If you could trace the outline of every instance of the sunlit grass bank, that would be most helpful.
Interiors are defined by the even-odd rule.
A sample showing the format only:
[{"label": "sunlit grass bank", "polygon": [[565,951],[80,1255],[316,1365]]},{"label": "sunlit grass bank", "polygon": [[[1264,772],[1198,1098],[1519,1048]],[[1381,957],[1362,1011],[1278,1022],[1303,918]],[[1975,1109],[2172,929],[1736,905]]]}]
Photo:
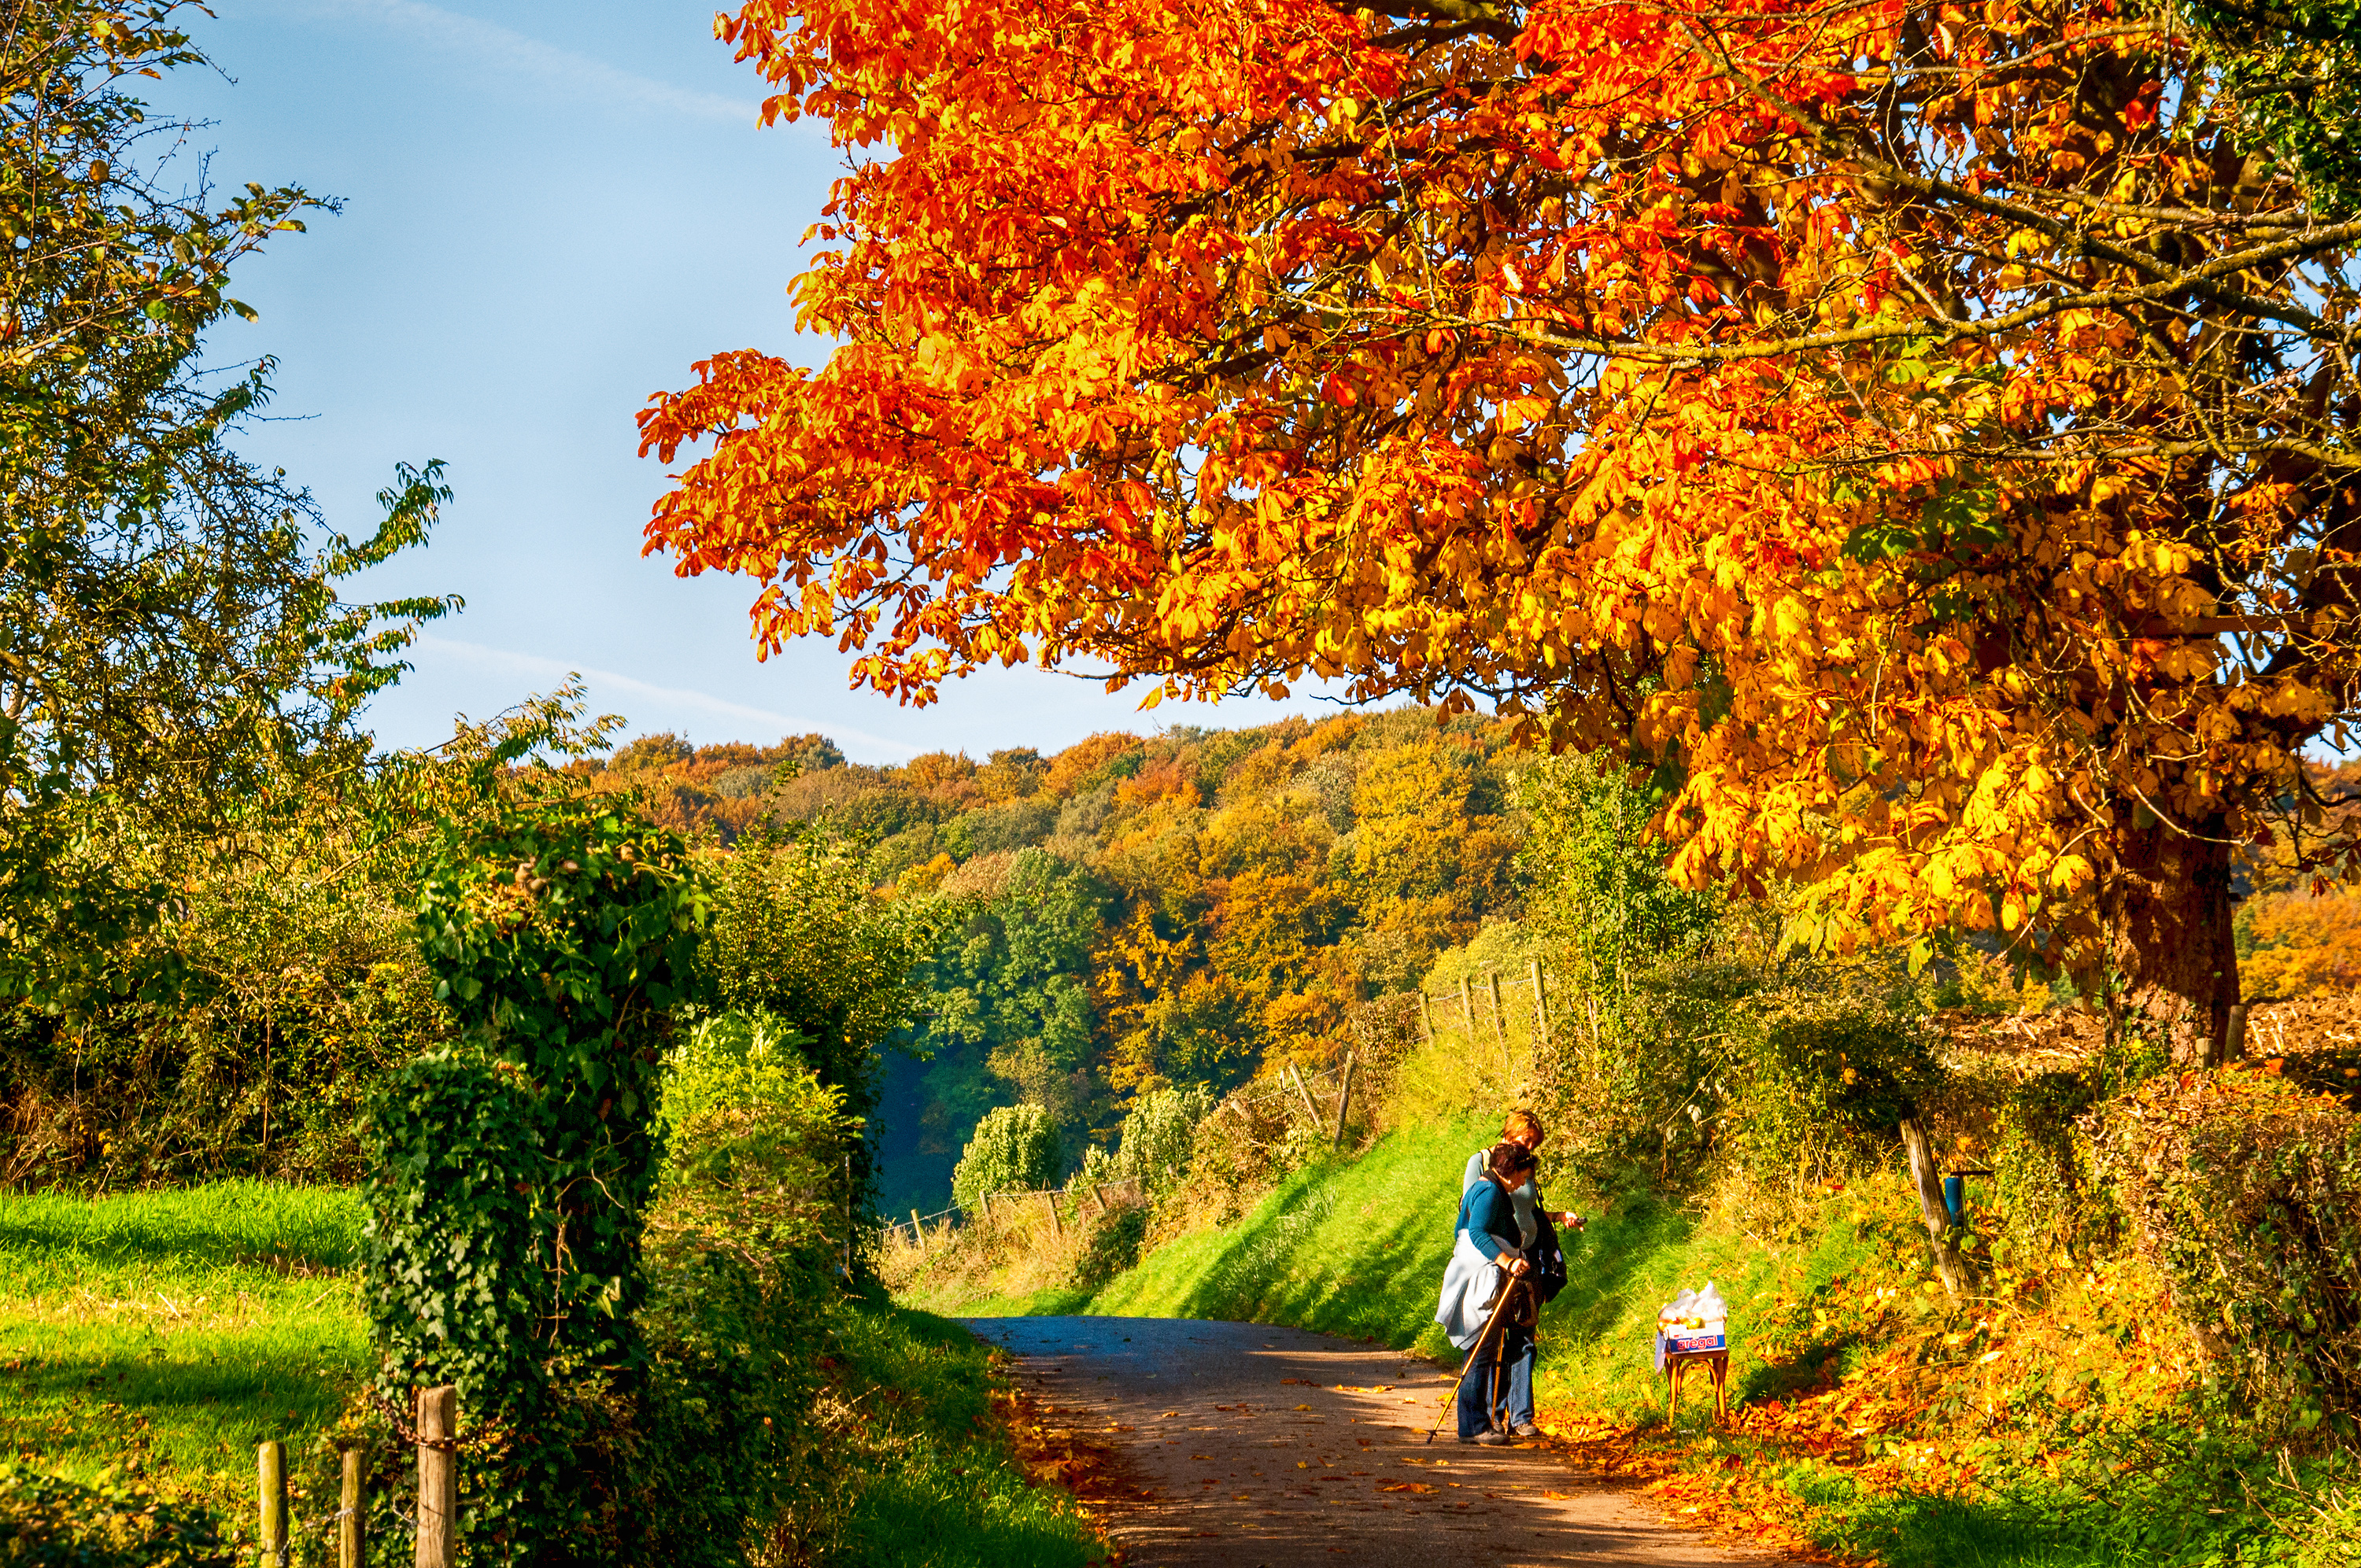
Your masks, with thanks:
[{"label": "sunlit grass bank", "polygon": [[352,1271],[359,1259],[361,1207],[351,1192],[233,1180],[196,1189],[100,1197],[0,1195],[0,1447],[14,1457],[75,1479],[138,1465],[160,1483],[223,1506],[247,1505],[257,1442],[274,1437],[296,1446],[332,1423],[345,1388],[363,1367],[367,1343]]},{"label": "sunlit grass bank", "polygon": [[[357,1302],[362,1207],[351,1192],[234,1180],[196,1189],[100,1197],[0,1196],[0,1455],[84,1483],[109,1470],[142,1474],[163,1492],[210,1507],[232,1528],[250,1523],[256,1442],[277,1438],[300,1453],[327,1428],[368,1365],[367,1330]],[[846,1432],[847,1490],[830,1560],[906,1568],[1083,1568],[1106,1553],[1090,1521],[1061,1491],[1031,1484],[994,1398],[1000,1385],[988,1350],[960,1328],[922,1312],[849,1298],[829,1311],[831,1393]]]}]

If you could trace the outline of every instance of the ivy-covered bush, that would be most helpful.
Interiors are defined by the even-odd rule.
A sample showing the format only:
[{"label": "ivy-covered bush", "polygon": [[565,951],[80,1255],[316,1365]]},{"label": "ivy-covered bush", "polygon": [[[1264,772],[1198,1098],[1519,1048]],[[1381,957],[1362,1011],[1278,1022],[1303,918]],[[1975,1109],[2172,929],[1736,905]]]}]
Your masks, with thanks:
[{"label": "ivy-covered bush", "polygon": [[953,1196],[963,1209],[978,1210],[983,1194],[1005,1190],[1037,1190],[1054,1185],[1064,1168],[1061,1134],[1056,1119],[1041,1105],[1023,1103],[992,1109],[979,1123],[953,1175]]},{"label": "ivy-covered bush", "polygon": [[103,1479],[97,1486],[82,1486],[13,1464],[0,1464],[0,1562],[21,1568],[229,1568],[239,1561],[208,1512],[165,1501],[146,1486]]},{"label": "ivy-covered bush", "polygon": [[2097,1144],[2101,1174],[2113,1187],[2138,1245],[2170,1284],[2180,1310],[2263,1411],[2283,1415],[2300,1429],[2329,1421],[2347,1428],[2361,1416],[2361,1120],[2334,1099],[2312,1095],[2258,1068],[2231,1068],[2210,1073],[2159,1077],[2103,1108]]},{"label": "ivy-covered bush", "polygon": [[664,1519],[637,1491],[648,1426],[647,1353],[641,1333],[642,1225],[662,1156],[656,1102],[673,1010],[692,999],[707,901],[677,839],[632,815],[624,797],[576,798],[525,791],[484,827],[453,833],[423,894],[418,926],[438,994],[461,1025],[456,1049],[406,1071],[372,1108],[379,1160],[369,1179],[370,1257],[366,1293],[387,1403],[405,1413],[416,1387],[449,1379],[461,1387],[469,1551],[478,1561],[519,1563],[623,1562],[644,1559]]},{"label": "ivy-covered bush", "polygon": [[399,1072],[382,1091],[373,1120],[377,1129],[364,1233],[369,1255],[362,1280],[363,1304],[375,1331],[381,1376],[396,1390],[455,1383],[465,1411],[512,1407],[542,1385],[541,1344],[554,1310],[549,1277],[551,1241],[543,1212],[555,1168],[546,1152],[545,1102],[522,1068],[475,1051],[445,1051],[420,1058]]}]

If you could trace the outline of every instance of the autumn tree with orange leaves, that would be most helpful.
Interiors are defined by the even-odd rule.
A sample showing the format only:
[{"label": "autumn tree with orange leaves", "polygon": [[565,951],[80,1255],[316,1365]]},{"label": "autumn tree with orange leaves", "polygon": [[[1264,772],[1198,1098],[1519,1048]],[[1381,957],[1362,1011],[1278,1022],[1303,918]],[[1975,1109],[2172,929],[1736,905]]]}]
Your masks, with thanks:
[{"label": "autumn tree with orange leaves", "polygon": [[[2276,810],[2309,811],[2299,749],[2351,720],[2356,671],[2356,246],[2361,224],[2313,207],[2297,174],[2246,146],[2218,70],[2162,5],[1839,0],[1394,0],[1362,9],[1312,1],[746,0],[721,32],[773,85],[765,118],[824,117],[851,159],[796,291],[803,324],[840,343],[816,373],[757,350],[718,355],[642,413],[642,441],[667,462],[697,447],[647,529],[681,571],[751,574],[757,643],[820,632],[862,651],[855,678],[917,702],[979,664],[1031,661],[1156,681],[1156,695],[1283,690],[1307,677],[1503,709],[1548,746],[1623,749],[1666,787],[1659,825],[1684,882],[1800,886],[1798,930],[1834,947],[1984,927],[2112,984],[2127,1022],[2202,1060],[2238,996],[2228,873]],[[2307,872],[2361,871],[2355,836],[2328,824],[2301,842]]]}]

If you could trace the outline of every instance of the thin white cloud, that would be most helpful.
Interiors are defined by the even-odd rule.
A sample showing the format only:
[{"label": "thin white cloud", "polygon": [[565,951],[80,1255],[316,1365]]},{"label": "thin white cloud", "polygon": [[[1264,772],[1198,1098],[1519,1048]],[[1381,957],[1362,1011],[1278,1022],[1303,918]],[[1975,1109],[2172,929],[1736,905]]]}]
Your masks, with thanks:
[{"label": "thin white cloud", "polygon": [[577,673],[590,685],[593,708],[622,696],[635,696],[664,707],[672,718],[686,710],[758,727],[748,740],[818,731],[830,736],[854,762],[902,762],[917,754],[918,747],[861,731],[747,706],[691,689],[663,686],[619,674],[593,669],[550,658],[428,634],[419,637],[413,650],[424,659],[444,658],[555,681]]},{"label": "thin white cloud", "polygon": [[577,96],[662,113],[748,126],[756,124],[759,104],[680,87],[615,68],[590,57],[542,41],[511,28],[416,0],[316,0],[309,8],[316,15],[341,15],[367,19],[493,70],[537,80]]}]

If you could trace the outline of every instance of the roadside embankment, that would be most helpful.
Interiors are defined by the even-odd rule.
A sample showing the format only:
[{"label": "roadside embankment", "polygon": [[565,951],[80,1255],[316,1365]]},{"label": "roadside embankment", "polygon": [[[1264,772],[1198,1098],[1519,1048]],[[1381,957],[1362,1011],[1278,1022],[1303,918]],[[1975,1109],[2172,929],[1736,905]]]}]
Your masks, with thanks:
[{"label": "roadside embankment", "polygon": [[[1595,1195],[1568,1288],[1543,1313],[1538,1387],[1543,1424],[1557,1442],[1608,1470],[1642,1478],[1675,1518],[1743,1537],[1897,1568],[2253,1563],[2324,1564],[2360,1562],[2361,1516],[2335,1451],[2285,1452],[2246,1435],[2147,1274],[2131,1259],[2031,1273],[1988,1262],[1971,1298],[1952,1300],[1935,1278],[1911,1195],[1899,1175],[1831,1185],[1774,1223],[1741,1202],[1667,1203],[1643,1192]],[[1467,1122],[1396,1129],[1360,1155],[1297,1170],[1234,1224],[1184,1232],[1095,1289],[1042,1289],[1011,1299],[966,1277],[916,1277],[907,1293],[938,1311],[978,1316],[1046,1312],[1235,1320],[1331,1332],[1455,1362],[1430,1321],[1464,1158],[1487,1130]],[[1732,1305],[1731,1423],[1717,1431],[1701,1398],[1668,1424],[1650,1339],[1658,1305],[1710,1277]]]}]

